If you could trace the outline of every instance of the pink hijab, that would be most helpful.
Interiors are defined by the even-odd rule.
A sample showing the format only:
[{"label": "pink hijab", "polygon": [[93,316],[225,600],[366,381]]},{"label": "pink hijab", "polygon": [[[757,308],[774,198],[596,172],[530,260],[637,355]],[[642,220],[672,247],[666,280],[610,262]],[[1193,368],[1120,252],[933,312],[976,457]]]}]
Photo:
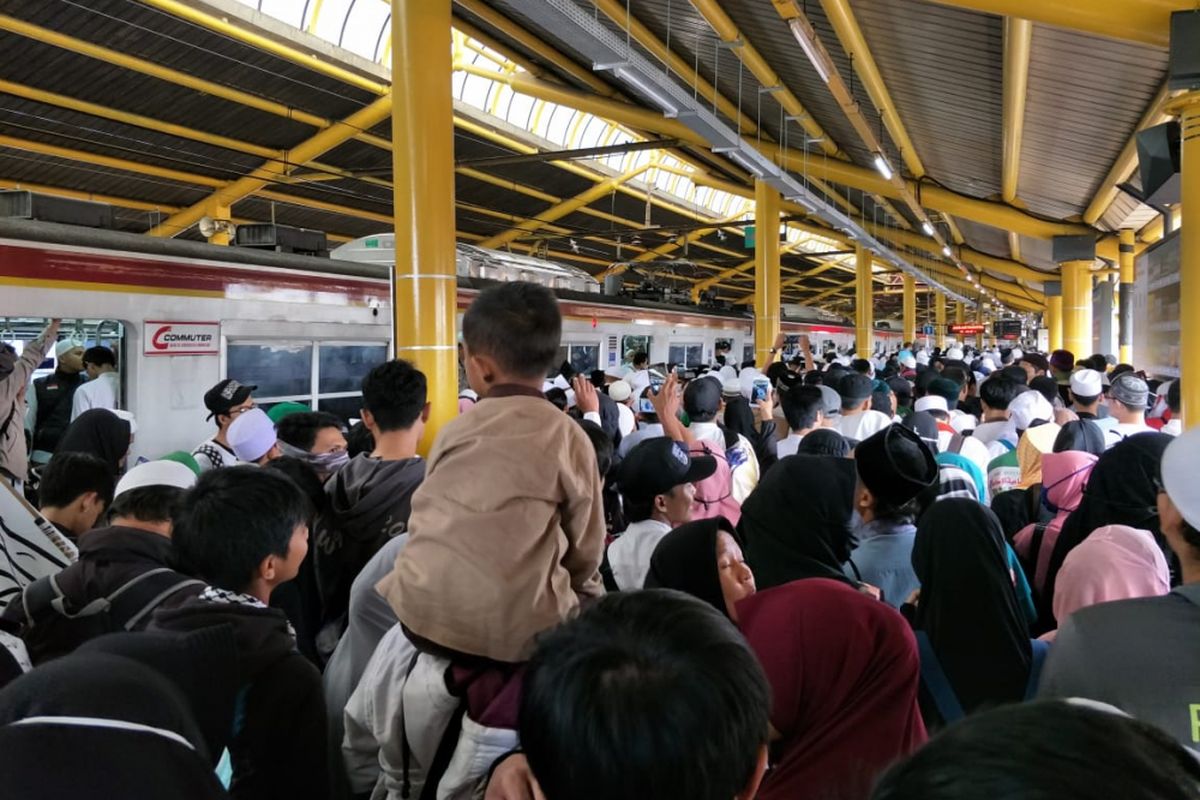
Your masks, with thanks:
[{"label": "pink hijab", "polygon": [[[1121,525],[1111,525],[1097,529],[1068,554],[1058,575],[1053,602],[1054,616],[1060,621],[1081,608],[1109,601],[1164,595],[1170,591],[1169,570],[1163,553],[1150,532]],[[1042,638],[1053,639],[1054,631]]]},{"label": "pink hijab", "polygon": [[[1055,510],[1055,517],[1046,527],[1041,545],[1036,556],[1036,568],[1034,574],[1028,576],[1036,590],[1040,592],[1044,589],[1052,553],[1066,519],[1080,504],[1087,481],[1098,456],[1078,451],[1065,451],[1058,453],[1047,453],[1040,457],[1039,468],[1044,502]],[[1014,547],[1020,556],[1027,561],[1033,560],[1032,547],[1036,525],[1030,524],[1017,533],[1013,540]]]}]

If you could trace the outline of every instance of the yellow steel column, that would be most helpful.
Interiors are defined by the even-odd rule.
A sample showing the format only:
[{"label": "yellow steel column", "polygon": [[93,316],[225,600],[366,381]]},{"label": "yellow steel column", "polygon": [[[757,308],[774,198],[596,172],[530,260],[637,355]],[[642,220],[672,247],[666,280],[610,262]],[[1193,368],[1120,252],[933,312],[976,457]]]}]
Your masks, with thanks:
[{"label": "yellow steel column", "polygon": [[906,344],[915,345],[916,335],[916,286],[915,277],[905,274],[903,278],[903,337]]},{"label": "yellow steel column", "polygon": [[874,326],[873,311],[873,286],[872,253],[861,245],[856,245],[856,355],[861,358],[869,358],[873,353]]},{"label": "yellow steel column", "polygon": [[457,402],[455,206],[454,201],[454,128],[451,85],[452,56],[449,44],[452,0],[392,0],[391,26],[393,98],[392,127],[395,232],[394,311],[395,350],[397,357],[412,361],[426,374],[432,413],[420,448],[427,453],[438,428],[456,414]]},{"label": "yellow steel column", "polygon": [[781,298],[781,278],[779,222],[781,199],[779,193],[768,184],[756,180],[755,189],[755,346],[756,364],[763,370],[770,358],[770,350],[780,330]]},{"label": "yellow steel column", "polygon": [[1124,228],[1119,231],[1119,254],[1120,280],[1118,292],[1119,316],[1119,360],[1123,363],[1132,363],[1133,357],[1132,348],[1133,340],[1132,299],[1135,276],[1135,259],[1136,232],[1130,228]]},{"label": "yellow steel column", "polygon": [[976,323],[980,325],[984,326],[984,330],[975,336],[977,348],[983,348],[986,340],[987,318],[985,308],[981,302],[977,302],[976,307]]},{"label": "yellow steel column", "polygon": [[1200,421],[1200,92],[1194,91],[1179,98],[1175,106],[1181,118],[1181,156],[1182,204],[1180,286],[1180,363],[1181,393],[1184,425],[1191,427]]},{"label": "yellow steel column", "polygon": [[964,302],[960,301],[956,301],[955,306],[955,323],[960,324],[964,324],[966,321],[966,306]]},{"label": "yellow steel column", "polygon": [[[207,214],[212,220],[228,222],[231,220],[231,210],[229,205],[214,198],[208,204]],[[231,237],[227,227],[216,229],[208,238],[208,243],[216,245],[229,245]]]},{"label": "yellow steel column", "polygon": [[935,328],[936,346],[940,348],[945,348],[947,336],[946,331],[947,320],[946,311],[946,296],[941,292],[936,292],[935,297]]},{"label": "yellow steel column", "polygon": [[1052,351],[1062,349],[1062,294],[1050,295],[1049,293],[1046,297],[1046,307],[1044,317],[1048,341],[1045,345]]},{"label": "yellow steel column", "polygon": [[1062,312],[1063,348],[1069,351],[1078,359],[1088,357],[1092,350],[1092,283],[1090,269],[1093,263],[1087,259],[1062,262]]}]

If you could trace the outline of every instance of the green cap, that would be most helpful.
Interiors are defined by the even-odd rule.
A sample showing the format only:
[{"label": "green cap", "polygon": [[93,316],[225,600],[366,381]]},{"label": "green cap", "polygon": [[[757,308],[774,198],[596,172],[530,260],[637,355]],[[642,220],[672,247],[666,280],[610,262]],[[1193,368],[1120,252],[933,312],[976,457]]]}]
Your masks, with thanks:
[{"label": "green cap", "polygon": [[201,474],[202,470],[199,464],[191,454],[185,451],[175,451],[161,456],[159,460],[167,460],[176,462],[182,464],[192,470],[198,476]]},{"label": "green cap", "polygon": [[282,402],[273,406],[267,411],[267,415],[273,423],[278,424],[283,418],[296,413],[306,413],[312,411],[307,405],[294,402]]}]

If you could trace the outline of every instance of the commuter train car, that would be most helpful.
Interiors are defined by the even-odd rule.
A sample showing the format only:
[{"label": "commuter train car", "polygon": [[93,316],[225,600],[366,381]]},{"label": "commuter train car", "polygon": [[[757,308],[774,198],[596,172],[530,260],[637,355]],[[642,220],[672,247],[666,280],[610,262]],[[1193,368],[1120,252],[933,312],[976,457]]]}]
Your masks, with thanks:
[{"label": "commuter train car", "polygon": [[[34,337],[49,316],[63,317],[63,331],[82,345],[106,344],[118,353],[124,405],[139,418],[132,454],[152,457],[174,449],[190,449],[212,432],[202,400],[204,392],[226,374],[258,387],[254,395],[263,406],[292,399],[349,418],[358,415],[360,379],[390,352],[392,316],[390,287],[391,235],[363,238],[342,247],[325,259],[22,220],[0,220],[0,338],[20,346]],[[652,363],[711,364],[718,347],[728,348],[734,362],[751,358],[753,324],[749,314],[604,296],[595,280],[580,270],[535,259],[460,245],[458,303],[460,315],[484,283],[497,280],[531,280],[555,289],[565,316],[562,358],[582,370],[623,365],[640,349],[649,353]],[[846,347],[854,341],[852,327],[814,322],[784,322],[787,334],[807,333],[818,347]],[[876,344],[895,344],[900,334],[879,330]]]}]

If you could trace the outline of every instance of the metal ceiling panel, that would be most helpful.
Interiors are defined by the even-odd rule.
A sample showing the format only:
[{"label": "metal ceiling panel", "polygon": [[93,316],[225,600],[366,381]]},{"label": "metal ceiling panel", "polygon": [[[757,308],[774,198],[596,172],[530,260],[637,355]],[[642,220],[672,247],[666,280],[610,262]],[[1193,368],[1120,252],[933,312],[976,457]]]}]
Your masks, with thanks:
[{"label": "metal ceiling panel", "polygon": [[1124,145],[1130,138],[1144,112],[1165,79],[1167,56],[1166,50],[1036,24],[1033,32],[1022,156],[1018,196],[1032,212],[1058,218],[1081,214]]},{"label": "metal ceiling panel", "polygon": [[1123,227],[1139,229],[1156,217],[1158,213],[1152,208],[1143,204],[1124,192],[1118,192],[1116,198],[1113,203],[1101,218],[1100,224],[1109,230],[1118,230]]},{"label": "metal ceiling panel", "polygon": [[852,7],[898,113],[930,177],[954,191],[977,197],[986,197],[1000,192],[1002,125],[1002,20],[998,17],[915,0],[854,0]]},{"label": "metal ceiling panel", "polygon": [[26,182],[91,193],[139,200],[149,203],[161,203],[165,206],[185,206],[202,199],[210,190],[128,172],[9,148],[0,147],[0,177],[7,181]]}]

